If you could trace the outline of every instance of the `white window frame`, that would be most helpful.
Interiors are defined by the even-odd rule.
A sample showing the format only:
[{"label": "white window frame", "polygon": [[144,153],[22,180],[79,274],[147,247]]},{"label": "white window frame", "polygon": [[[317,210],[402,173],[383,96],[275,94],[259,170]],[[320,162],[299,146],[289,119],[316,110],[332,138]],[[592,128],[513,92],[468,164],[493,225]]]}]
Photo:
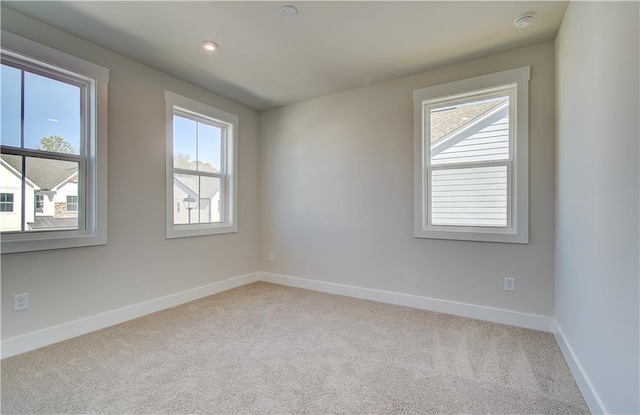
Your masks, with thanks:
[{"label": "white window frame", "polygon": [[[426,238],[527,244],[528,238],[528,114],[530,66],[519,68],[420,89],[413,90],[414,114],[414,237],[419,238]],[[480,95],[506,86],[514,86],[514,98],[510,104],[510,132],[508,172],[507,206],[508,216],[507,227],[495,227],[436,225],[430,224],[430,190],[429,186],[430,156],[429,118],[425,110],[426,106],[437,101],[446,101],[469,95],[473,99],[475,94]],[[475,167],[472,163],[465,163],[463,167]]]},{"label": "white window frame", "polygon": [[[238,161],[237,140],[239,120],[239,116],[169,91],[165,91],[166,149],[166,239],[238,232],[237,209],[237,171]],[[223,142],[221,155],[222,161],[222,170],[218,176],[222,179],[221,208],[223,215],[223,222],[207,223],[174,224],[174,212],[175,200],[173,192],[174,163],[173,158],[173,118],[175,113],[182,114],[190,114],[194,117],[214,124],[223,125],[225,134],[221,137]]]},{"label": "white window frame", "polygon": [[79,210],[82,210],[83,222],[81,229],[31,231],[2,233],[0,237],[2,254],[99,245],[107,244],[107,91],[109,76],[109,69],[10,33],[3,30],[1,34],[2,47],[1,52],[3,57],[28,67],[80,80],[86,85],[84,134],[85,140],[80,144],[84,167],[82,173],[84,178],[82,188],[85,197],[79,198]]}]

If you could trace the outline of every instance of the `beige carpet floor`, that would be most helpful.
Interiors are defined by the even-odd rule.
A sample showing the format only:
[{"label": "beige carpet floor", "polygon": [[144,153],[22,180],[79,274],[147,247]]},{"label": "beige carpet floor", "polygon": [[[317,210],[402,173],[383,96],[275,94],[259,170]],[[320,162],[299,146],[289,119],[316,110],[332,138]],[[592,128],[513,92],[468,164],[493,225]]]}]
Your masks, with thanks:
[{"label": "beige carpet floor", "polygon": [[39,413],[180,414],[184,413],[257,414],[269,413],[348,414],[436,413],[459,414],[588,414],[588,409],[551,334],[408,308],[303,290],[259,282],[255,283],[1,361],[2,414]]}]

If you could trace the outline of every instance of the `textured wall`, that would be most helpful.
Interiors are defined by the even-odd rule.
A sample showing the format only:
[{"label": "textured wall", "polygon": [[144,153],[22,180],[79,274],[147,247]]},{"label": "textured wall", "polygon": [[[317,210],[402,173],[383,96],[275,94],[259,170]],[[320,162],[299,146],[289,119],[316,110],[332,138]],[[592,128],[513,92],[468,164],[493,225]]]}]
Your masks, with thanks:
[{"label": "textured wall", "polygon": [[572,2],[569,6],[556,41],[558,134],[557,155],[556,320],[608,412],[623,414],[639,413],[639,273],[638,264],[639,242],[639,106],[638,3],[588,2]]},{"label": "textured wall", "polygon": [[[2,255],[2,340],[11,337],[248,273],[257,271],[257,115],[253,110],[191,85],[9,10],[2,8],[2,29],[110,68],[109,96],[108,225],[108,245],[104,246]],[[166,89],[239,115],[239,233],[165,240],[165,154],[164,93]],[[23,292],[30,293],[30,308],[27,312],[12,313],[12,295]]]},{"label": "textured wall", "polygon": [[[305,278],[432,297],[549,316],[553,316],[554,208],[554,52],[552,41],[533,46],[264,112],[260,116],[260,240],[261,270]],[[530,108],[530,245],[420,239],[413,238],[413,115],[412,90],[518,67],[531,65]],[[517,278],[517,292],[503,292],[503,278],[508,276]],[[265,261],[267,251],[274,252],[274,262]]]}]

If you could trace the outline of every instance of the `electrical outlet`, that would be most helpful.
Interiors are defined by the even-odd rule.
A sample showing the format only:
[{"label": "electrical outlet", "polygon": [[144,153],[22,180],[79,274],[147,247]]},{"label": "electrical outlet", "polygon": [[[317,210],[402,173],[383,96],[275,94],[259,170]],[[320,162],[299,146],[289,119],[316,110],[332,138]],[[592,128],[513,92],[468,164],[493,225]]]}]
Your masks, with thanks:
[{"label": "electrical outlet", "polygon": [[504,278],[504,290],[507,291],[515,291],[515,278],[511,278],[507,277],[508,278]]},{"label": "electrical outlet", "polygon": [[20,294],[14,295],[14,304],[13,311],[23,311],[28,309],[29,307],[29,298],[28,293],[23,293],[25,294]]},{"label": "electrical outlet", "polygon": [[274,260],[274,256],[273,252],[268,252],[267,255],[267,261],[273,262]]}]

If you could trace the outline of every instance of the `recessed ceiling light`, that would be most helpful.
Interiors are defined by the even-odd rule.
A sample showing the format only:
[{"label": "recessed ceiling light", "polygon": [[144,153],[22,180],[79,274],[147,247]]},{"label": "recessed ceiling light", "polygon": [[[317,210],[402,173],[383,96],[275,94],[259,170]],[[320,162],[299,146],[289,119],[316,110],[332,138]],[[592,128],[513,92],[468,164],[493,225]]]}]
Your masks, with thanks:
[{"label": "recessed ceiling light", "polygon": [[289,5],[284,5],[286,6],[281,7],[280,12],[284,15],[292,17],[297,15],[298,14],[298,10],[293,6]]},{"label": "recessed ceiling light", "polygon": [[515,19],[514,24],[516,27],[522,29],[527,27],[530,26],[536,16],[533,14],[525,14]]},{"label": "recessed ceiling light", "polygon": [[211,52],[215,52],[219,47],[215,42],[211,41],[203,41],[202,44],[203,49],[204,49]]}]

